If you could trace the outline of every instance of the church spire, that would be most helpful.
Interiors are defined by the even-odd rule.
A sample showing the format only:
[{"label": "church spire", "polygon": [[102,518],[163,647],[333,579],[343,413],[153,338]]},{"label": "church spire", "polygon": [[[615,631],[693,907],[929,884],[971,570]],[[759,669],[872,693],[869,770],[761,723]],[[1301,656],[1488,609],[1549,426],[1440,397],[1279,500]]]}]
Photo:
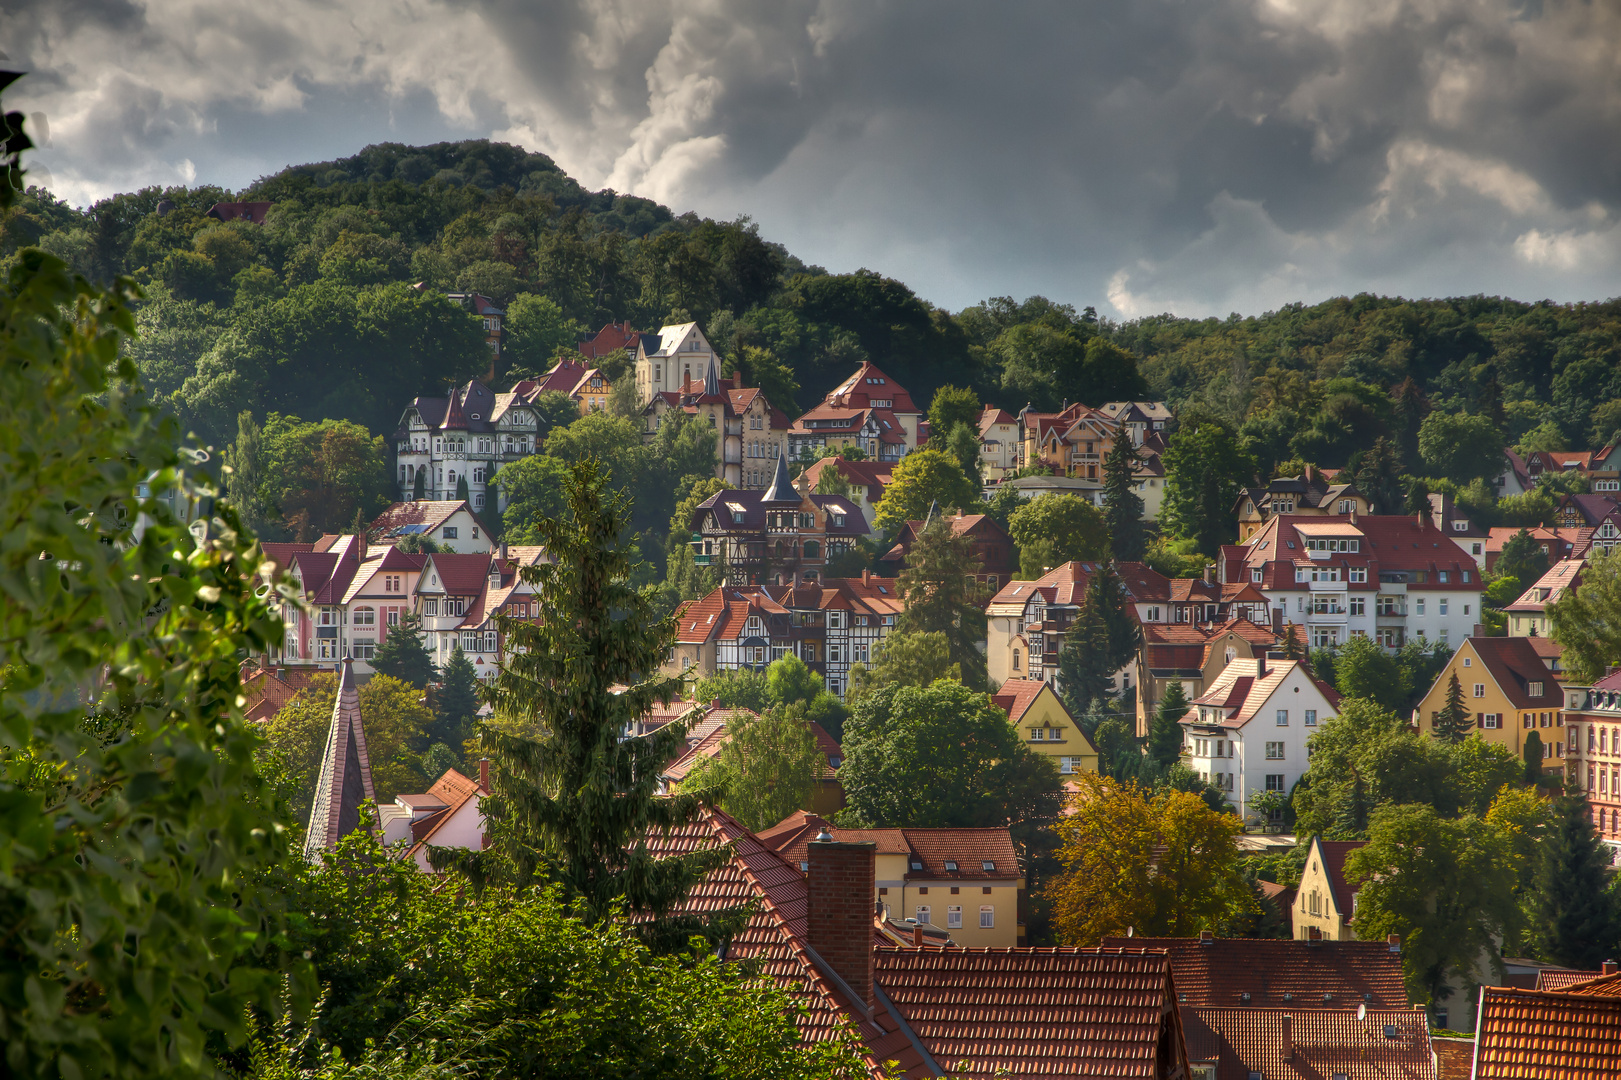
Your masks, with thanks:
[{"label": "church spire", "polygon": [[717,397],[721,394],[716,364],[713,354],[711,354],[705,377],[705,387],[704,392],[706,396]]},{"label": "church spire", "polygon": [[359,828],[361,807],[375,798],[358,696],[350,658],[343,660],[340,679],[305,841],[305,855],[312,859],[336,846],[339,840]]},{"label": "church spire", "polygon": [[762,496],[762,503],[781,502],[799,503],[802,499],[794,486],[789,472],[786,451],[777,456],[776,471],[771,484]]}]

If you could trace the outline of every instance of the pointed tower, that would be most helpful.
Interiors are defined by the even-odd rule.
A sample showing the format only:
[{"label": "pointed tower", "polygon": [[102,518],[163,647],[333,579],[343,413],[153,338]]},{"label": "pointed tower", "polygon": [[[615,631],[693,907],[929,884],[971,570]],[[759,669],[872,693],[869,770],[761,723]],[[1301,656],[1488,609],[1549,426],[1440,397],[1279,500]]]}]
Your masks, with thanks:
[{"label": "pointed tower", "polygon": [[762,495],[761,503],[791,503],[798,505],[801,501],[801,497],[793,485],[789,472],[786,454],[780,454],[777,458],[776,471],[771,484]]},{"label": "pointed tower", "polygon": [[312,859],[335,847],[340,839],[359,828],[361,807],[375,798],[363,725],[351,659],[345,657],[306,836],[305,855]]},{"label": "pointed tower", "polygon": [[704,392],[706,396],[719,397],[721,392],[714,356],[711,355],[705,377],[705,387]]}]

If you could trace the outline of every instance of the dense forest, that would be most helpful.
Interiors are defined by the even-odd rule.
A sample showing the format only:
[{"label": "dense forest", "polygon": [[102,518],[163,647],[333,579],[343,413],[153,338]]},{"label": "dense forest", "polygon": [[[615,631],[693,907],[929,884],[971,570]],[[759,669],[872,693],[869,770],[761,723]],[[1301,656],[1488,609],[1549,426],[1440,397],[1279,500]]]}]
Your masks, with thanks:
[{"label": "dense forest", "polygon": [[[936,389],[949,383],[1011,410],[1142,396],[1166,399],[1183,419],[1223,428],[1257,473],[1308,461],[1323,467],[1357,467],[1383,436],[1384,475],[1425,474],[1467,485],[1471,472],[1422,463],[1418,430],[1431,412],[1480,418],[1480,441],[1552,449],[1602,446],[1621,428],[1621,302],[1561,304],[1478,297],[1415,301],[1364,295],[1223,320],[1159,316],[1120,323],[1048,299],[996,297],[954,313],[931,306],[902,283],[866,270],[837,275],[802,262],[745,219],[720,223],[609,190],[587,192],[546,157],[505,144],[475,141],[422,147],[380,144],[347,159],[292,167],[236,193],[206,186],[123,193],[80,211],[34,189],[0,223],[0,261],[11,262],[21,246],[43,246],[93,281],[130,274],[145,292],[132,354],[153,397],[206,442],[223,447],[237,438],[241,412],[268,423],[343,421],[356,437],[389,435],[410,398],[486,372],[488,358],[476,320],[438,295],[452,289],[482,292],[509,306],[509,349],[497,385],[544,367],[588,330],[625,319],[643,329],[696,318],[728,361],[792,412],[815,401],[865,357],[880,364],[926,408]],[[208,206],[227,199],[273,202],[264,225],[207,218]]]}]

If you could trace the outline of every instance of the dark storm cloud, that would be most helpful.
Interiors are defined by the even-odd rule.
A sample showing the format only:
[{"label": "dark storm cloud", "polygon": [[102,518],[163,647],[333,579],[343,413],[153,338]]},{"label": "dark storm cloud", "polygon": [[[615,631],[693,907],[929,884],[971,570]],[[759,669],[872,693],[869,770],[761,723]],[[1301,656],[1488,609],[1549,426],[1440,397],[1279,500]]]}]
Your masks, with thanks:
[{"label": "dark storm cloud", "polygon": [[[153,1],[145,7],[40,5],[8,13],[3,49],[40,71],[31,92],[52,117],[55,185],[71,199],[188,176],[236,185],[285,163],[351,152],[368,142],[497,134],[551,154],[582,179],[723,217],[747,212],[799,255],[840,270],[865,265],[902,278],[933,300],[956,307],[992,293],[1043,293],[1117,314],[1248,311],[1360,289],[1428,295],[1481,291],[1531,296],[1594,297],[1616,294],[1621,22],[1613,6],[1560,1],[1538,6],[1461,0],[1106,0],[1089,4],[791,1],[776,4],[394,0],[333,6],[306,0]],[[317,118],[301,140],[295,118]]]}]

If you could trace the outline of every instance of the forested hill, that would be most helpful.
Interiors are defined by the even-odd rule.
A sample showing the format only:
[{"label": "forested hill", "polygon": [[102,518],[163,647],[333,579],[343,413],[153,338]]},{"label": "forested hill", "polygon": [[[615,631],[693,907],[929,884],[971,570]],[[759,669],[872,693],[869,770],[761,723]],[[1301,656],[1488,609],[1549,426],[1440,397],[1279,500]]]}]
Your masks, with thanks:
[{"label": "forested hill", "polygon": [[[35,192],[4,221],[0,260],[33,243],[52,251],[92,278],[131,273],[148,292],[134,353],[152,391],[209,441],[229,441],[239,411],[350,419],[380,434],[392,430],[406,400],[484,371],[482,336],[470,317],[411,283],[486,293],[511,307],[510,367],[536,371],[584,330],[625,319],[641,328],[697,318],[730,362],[777,397],[808,405],[869,356],[925,403],[942,383],[966,386],[1007,409],[1150,395],[1241,428],[1261,466],[1292,456],[1336,467],[1382,432],[1410,428],[1412,406],[1490,414],[1508,441],[1575,447],[1599,444],[1621,426],[1621,336],[1617,303],[1562,305],[1483,298],[1413,301],[1360,296],[1245,318],[1190,320],[1167,315],[1119,324],[1042,299],[995,298],[956,313],[936,309],[898,282],[867,271],[835,275],[801,262],[746,221],[716,222],[611,191],[587,192],[546,157],[505,144],[474,141],[423,147],[383,144],[338,161],[295,166],[237,193],[211,187],[155,189],[114,197],[81,212]],[[231,199],[272,201],[264,225],[204,218],[211,203]]]}]

